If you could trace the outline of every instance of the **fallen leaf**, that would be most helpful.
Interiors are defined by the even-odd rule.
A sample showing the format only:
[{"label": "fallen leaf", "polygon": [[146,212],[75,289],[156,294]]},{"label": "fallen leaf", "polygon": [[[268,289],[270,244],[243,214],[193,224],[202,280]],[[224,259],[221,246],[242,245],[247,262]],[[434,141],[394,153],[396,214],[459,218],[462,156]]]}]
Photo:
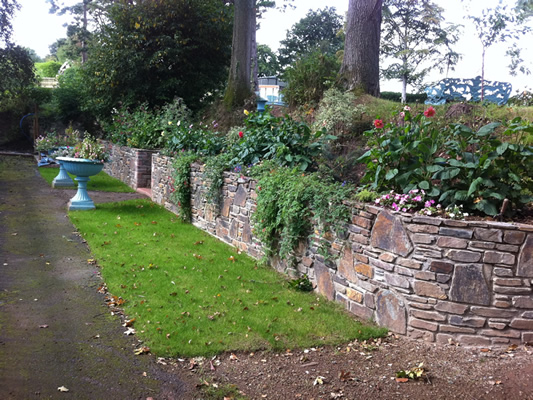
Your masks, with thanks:
[{"label": "fallen leaf", "polygon": [[13,236],[17,236],[19,234],[17,233],[12,233],[11,235]]},{"label": "fallen leaf", "polygon": [[502,381],[498,381],[500,380],[496,381],[491,380],[487,382],[492,385],[498,385],[502,384]]},{"label": "fallen leaf", "polygon": [[197,245],[201,245],[205,242],[201,241],[198,241],[193,244]]},{"label": "fallen leaf", "polygon": [[145,346],[143,346],[139,348],[134,350],[134,354],[136,355],[140,355],[149,353],[150,352],[150,348]]},{"label": "fallen leaf", "polygon": [[481,348],[480,351],[486,353],[490,352],[491,350],[487,348]]},{"label": "fallen leaf", "polygon": [[400,383],[404,383],[409,381],[409,379],[407,378],[396,378],[396,382]]},{"label": "fallen leaf", "polygon": [[47,328],[50,326],[46,325],[39,325],[39,328],[44,328],[42,329]]},{"label": "fallen leaf", "polygon": [[134,335],[135,333],[135,329],[130,327],[123,333],[126,335]]},{"label": "fallen leaf", "polygon": [[229,356],[230,360],[235,361],[239,360],[237,356],[235,354],[231,353],[230,358]]},{"label": "fallen leaf", "polygon": [[64,386],[60,386],[62,387],[58,387],[57,390],[61,392],[67,392],[70,390]]},{"label": "fallen leaf", "polygon": [[518,346],[519,345],[514,344],[510,345],[507,349],[506,352],[511,352],[515,351],[518,347]]},{"label": "fallen leaf", "polygon": [[318,376],[314,381],[313,385],[320,385],[324,384],[325,377],[321,376]]}]

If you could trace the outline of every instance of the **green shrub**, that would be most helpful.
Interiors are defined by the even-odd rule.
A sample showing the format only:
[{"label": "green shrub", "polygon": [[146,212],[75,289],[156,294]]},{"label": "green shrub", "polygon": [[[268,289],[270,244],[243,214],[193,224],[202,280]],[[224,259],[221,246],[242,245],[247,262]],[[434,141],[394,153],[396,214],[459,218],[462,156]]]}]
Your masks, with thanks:
[{"label": "green shrub", "polygon": [[532,91],[524,90],[524,91],[510,98],[509,97],[508,105],[512,105],[528,107],[532,107],[533,105],[533,93]]},{"label": "green shrub", "polygon": [[38,76],[43,77],[50,77],[55,78],[58,73],[62,65],[60,62],[53,61],[49,61],[47,62],[39,63],[35,63],[35,68]]},{"label": "green shrub", "polygon": [[307,104],[312,105],[318,104],[324,92],[333,85],[336,80],[336,71],[340,71],[340,62],[333,56],[324,55],[319,50],[306,55],[297,61],[284,72],[284,78],[288,85],[283,91],[284,100],[291,106],[295,106]]},{"label": "green shrub", "polygon": [[365,105],[355,105],[356,97],[352,92],[343,92],[336,88],[330,88],[325,93],[319,104],[318,112],[315,117],[315,122],[313,126],[315,130],[325,128],[327,132],[331,133],[335,135],[340,135],[348,133],[352,131],[357,121],[360,121],[366,110]]},{"label": "green shrub", "polygon": [[238,133],[240,140],[228,149],[233,156],[231,165],[247,166],[251,164],[255,164],[263,160],[275,160],[278,165],[282,166],[297,167],[303,171],[309,168],[313,163],[315,157],[321,154],[323,146],[329,141],[336,138],[326,134],[324,129],[312,134],[310,127],[306,123],[295,121],[288,116],[284,117],[275,117],[266,111],[262,113],[250,113],[245,121],[245,129]]},{"label": "green shrub", "polygon": [[369,183],[371,188],[378,191],[393,190],[399,193],[407,193],[413,189],[424,190],[425,194],[446,206],[451,205],[463,205],[466,209],[490,215],[498,214],[502,201],[506,198],[518,207],[533,200],[523,191],[533,189],[532,183],[526,179],[533,167],[533,148],[523,144],[523,138],[533,130],[533,125],[517,118],[506,125],[491,123],[475,131],[465,125],[457,124],[444,128],[437,127],[431,118],[434,114],[434,110],[425,116],[421,113],[413,117],[408,111],[404,111],[404,122],[398,125],[390,123],[384,126],[380,119],[375,121],[376,128],[367,132],[370,148],[359,160],[366,163],[367,169],[363,181]]}]

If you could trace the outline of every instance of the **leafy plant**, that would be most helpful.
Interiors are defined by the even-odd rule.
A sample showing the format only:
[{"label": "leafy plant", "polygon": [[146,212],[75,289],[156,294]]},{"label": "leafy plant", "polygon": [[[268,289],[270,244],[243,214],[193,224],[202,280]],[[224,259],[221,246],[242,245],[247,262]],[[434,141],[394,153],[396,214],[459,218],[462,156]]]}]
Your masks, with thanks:
[{"label": "leafy plant", "polygon": [[293,288],[294,289],[306,292],[310,292],[314,290],[313,284],[312,283],[309,279],[307,275],[303,275],[302,277],[295,279],[289,281],[289,287]]},{"label": "leafy plant", "polygon": [[283,258],[290,255],[301,240],[312,234],[312,226],[316,225],[324,233],[337,228],[349,218],[349,208],[342,202],[348,198],[352,188],[330,181],[326,178],[315,173],[303,174],[298,169],[285,167],[277,167],[274,163],[268,162],[253,168],[254,176],[258,177],[257,196],[257,208],[252,217],[254,224],[254,232],[264,245],[266,257],[276,254]]},{"label": "leafy plant", "polygon": [[263,113],[250,113],[245,121],[246,128],[239,132],[240,140],[228,150],[234,155],[230,164],[234,165],[245,165],[256,164],[262,160],[269,159],[276,160],[277,164],[282,166],[297,167],[303,171],[307,170],[313,162],[313,158],[320,154],[325,143],[337,137],[326,134],[324,129],[313,134],[307,124],[296,121],[287,116],[285,118],[272,116],[268,111]]},{"label": "leafy plant", "polygon": [[190,180],[191,168],[191,163],[197,160],[199,158],[196,154],[184,152],[175,158],[173,162],[173,166],[171,188],[171,199],[180,209],[179,215],[182,220],[186,222],[190,222],[192,217],[191,192],[191,184]]},{"label": "leafy plant", "polygon": [[400,193],[407,193],[414,189],[424,190],[427,196],[435,199],[444,206],[463,204],[466,209],[494,216],[499,213],[499,207],[505,198],[518,207],[531,201],[531,196],[525,195],[525,190],[531,191],[532,183],[526,178],[533,167],[533,147],[519,143],[533,129],[533,125],[518,118],[505,125],[498,123],[490,123],[475,131],[465,125],[457,124],[439,129],[430,119],[435,111],[428,110],[413,117],[407,109],[401,112],[403,119],[399,124],[388,123],[385,127],[381,120],[375,120],[375,129],[368,131],[370,149],[359,160],[366,163],[367,169],[363,181],[369,183],[373,190],[382,191],[393,190]]},{"label": "leafy plant", "polygon": [[356,122],[361,119],[366,110],[365,106],[355,104],[356,96],[351,92],[342,92],[336,88],[330,88],[325,93],[319,105],[318,113],[316,114],[313,126],[315,130],[319,130],[325,128],[327,132],[335,135],[339,135],[351,132]]},{"label": "leafy plant", "polygon": [[217,206],[221,203],[221,188],[223,184],[223,174],[229,164],[230,158],[231,156],[227,153],[222,153],[215,156],[207,157],[205,159],[205,163],[204,176],[208,183],[208,188],[206,194],[206,200],[210,203]]},{"label": "leafy plant", "polygon": [[400,379],[409,379],[413,380],[422,379],[428,380],[427,373],[423,363],[420,363],[418,366],[411,368],[407,370],[401,370],[397,372],[396,373],[396,377]]}]

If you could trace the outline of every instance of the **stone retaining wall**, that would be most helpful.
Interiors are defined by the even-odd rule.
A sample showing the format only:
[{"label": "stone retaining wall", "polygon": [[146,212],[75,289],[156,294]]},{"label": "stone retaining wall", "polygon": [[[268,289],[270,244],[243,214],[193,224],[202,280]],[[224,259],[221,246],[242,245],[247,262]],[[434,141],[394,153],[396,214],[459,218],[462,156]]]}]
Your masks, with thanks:
[{"label": "stone retaining wall", "polygon": [[[339,234],[327,234],[324,238],[312,237],[297,250],[294,263],[278,259],[270,260],[275,268],[286,273],[306,273],[315,284],[318,291],[330,299],[343,303],[348,310],[362,319],[372,319],[395,332],[419,339],[444,343],[456,342],[476,346],[504,345],[514,343],[533,343],[533,226],[481,221],[458,221],[396,213],[370,205],[351,203],[352,219]],[[250,219],[255,207],[255,182],[232,173],[225,173],[222,202],[217,209],[205,201],[206,185],[202,178],[203,165],[192,164],[193,224],[255,257],[262,257],[261,244],[253,235]],[[170,190],[171,162],[169,158],[153,154],[152,192],[154,201],[175,212],[180,212],[169,200]],[[324,239],[330,244],[326,257],[318,250]]]},{"label": "stone retaining wall", "polygon": [[155,151],[140,149],[136,149],[125,146],[120,146],[104,141],[103,143],[110,155],[111,162],[105,163],[104,170],[107,174],[120,180],[134,189],[143,188],[150,188],[151,184],[151,169],[152,155]]}]

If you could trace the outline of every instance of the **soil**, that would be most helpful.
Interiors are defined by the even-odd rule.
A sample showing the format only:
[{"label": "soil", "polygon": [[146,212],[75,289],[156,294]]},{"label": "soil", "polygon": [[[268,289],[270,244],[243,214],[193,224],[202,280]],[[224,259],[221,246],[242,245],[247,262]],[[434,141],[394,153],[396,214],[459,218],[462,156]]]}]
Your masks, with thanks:
[{"label": "soil", "polygon": [[[90,254],[66,216],[66,204],[74,191],[50,189],[38,175],[33,160],[29,158],[0,156],[8,172],[0,173],[0,334],[0,399],[57,398],[102,399],[206,399],[205,389],[233,385],[249,399],[437,399],[533,399],[533,347],[527,346],[482,349],[422,342],[395,335],[373,342],[290,350],[282,353],[266,352],[223,354],[210,359],[161,359],[151,354],[135,356],[132,351],[141,345],[132,337],[126,337],[119,317],[111,315],[104,303],[104,295],[98,292],[101,281],[93,266],[86,264]],[[421,379],[398,382],[395,375],[399,371],[417,367],[422,363],[423,373]],[[95,203],[121,200],[139,195],[90,192]],[[70,393],[60,393],[57,388],[66,386]]]}]

